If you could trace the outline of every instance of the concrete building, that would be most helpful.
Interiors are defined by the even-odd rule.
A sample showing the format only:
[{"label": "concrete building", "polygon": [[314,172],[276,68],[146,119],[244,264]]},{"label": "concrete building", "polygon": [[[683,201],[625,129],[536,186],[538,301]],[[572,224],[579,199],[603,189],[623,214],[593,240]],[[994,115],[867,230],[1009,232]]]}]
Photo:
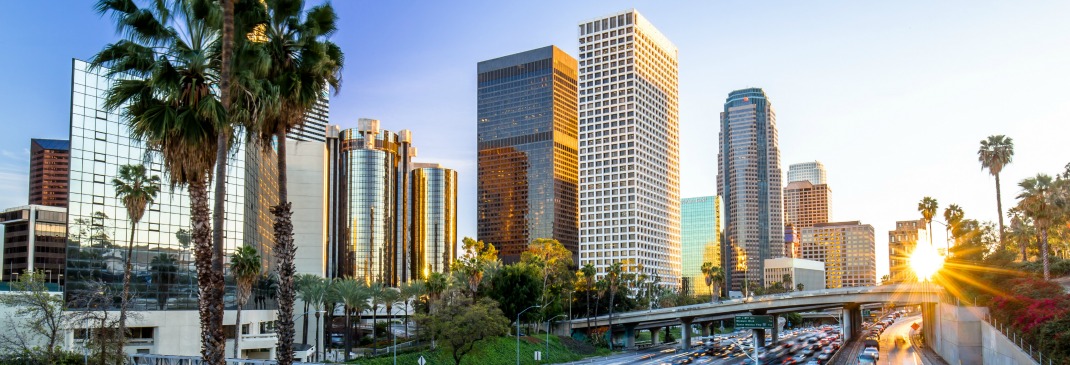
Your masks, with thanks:
[{"label": "concrete building", "polygon": [[724,110],[721,114],[721,127],[719,138],[717,189],[724,202],[725,216],[725,240],[722,244],[724,248],[726,273],[732,290],[741,290],[745,280],[765,286],[763,268],[765,260],[784,256],[784,227],[781,173],[775,111],[765,92],[760,87],[731,91],[724,105]]},{"label": "concrete building", "polygon": [[31,139],[30,155],[29,194],[28,204],[33,205],[40,205],[58,207],[66,207],[68,199],[69,171],[70,163],[70,140]]},{"label": "concrete building", "polygon": [[915,220],[897,221],[895,230],[889,231],[889,277],[891,283],[914,282],[916,279],[913,272],[909,264],[909,259],[915,248],[920,240],[927,240],[928,235],[926,223],[924,219]]},{"label": "concrete building", "polygon": [[814,224],[829,222],[831,217],[830,200],[831,191],[827,184],[813,184],[808,180],[790,182],[783,190],[784,208],[784,223],[800,229],[813,226]]},{"label": "concrete building", "polygon": [[504,264],[516,262],[532,241],[538,238],[554,238],[578,258],[578,244],[577,77],[577,61],[554,45],[478,62],[477,126],[478,160],[477,208],[478,212],[478,239],[495,245]]},{"label": "concrete building", "polygon": [[811,184],[816,185],[827,184],[827,174],[824,165],[818,161],[791,164],[788,169],[787,178],[788,183],[800,181],[809,181]]},{"label": "concrete building", "polygon": [[704,196],[702,197],[685,198],[681,200],[682,286],[684,294],[696,296],[710,296],[711,288],[705,284],[705,277],[701,271],[703,263],[709,262],[716,266],[721,266],[720,223],[720,198],[715,196]]},{"label": "concrete building", "polygon": [[642,265],[646,275],[659,275],[666,286],[679,287],[681,275],[681,232],[677,47],[637,11],[633,9],[579,23],[578,29],[579,47],[580,265],[593,264],[601,278],[608,266],[616,262],[626,262],[630,265]]},{"label": "concrete building", "polygon": [[66,222],[67,216],[65,208],[40,205],[29,205],[7,209],[0,214],[0,223],[3,227],[2,234],[2,266],[0,270],[3,282],[18,281],[18,276],[26,272],[41,271],[48,283],[62,285],[64,282],[65,254],[67,227]]},{"label": "concrete building", "polygon": [[826,277],[825,284],[827,288],[858,287],[876,285],[876,265],[874,233],[873,226],[866,224],[862,224],[858,221],[820,223],[810,227],[802,229],[802,259],[819,261],[824,263]]},{"label": "concrete building", "polygon": [[[803,285],[803,290],[818,290],[825,289],[825,263],[818,261],[784,257],[782,258],[768,259],[765,261],[764,270],[765,281],[768,285],[775,282],[781,282],[788,289],[794,291],[800,283]],[[785,283],[784,280],[784,275],[790,275],[790,281]]]}]

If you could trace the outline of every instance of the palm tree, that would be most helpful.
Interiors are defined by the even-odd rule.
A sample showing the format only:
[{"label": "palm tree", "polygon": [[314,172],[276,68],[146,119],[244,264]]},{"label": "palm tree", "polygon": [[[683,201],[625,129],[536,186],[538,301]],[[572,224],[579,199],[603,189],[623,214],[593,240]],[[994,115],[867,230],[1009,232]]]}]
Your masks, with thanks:
[{"label": "palm tree", "polygon": [[258,251],[253,247],[246,244],[236,249],[234,253],[231,255],[230,264],[231,273],[235,280],[237,289],[237,309],[235,325],[235,337],[233,353],[233,358],[239,358],[240,351],[241,329],[242,325],[241,318],[242,309],[248,300],[254,283],[261,274],[262,270],[262,258]]},{"label": "palm tree", "polygon": [[129,240],[125,259],[124,272],[119,324],[120,343],[118,347],[121,349],[126,337],[126,323],[129,297],[132,266],[133,245],[137,225],[142,218],[146,209],[154,202],[160,189],[160,177],[155,175],[149,176],[144,165],[122,165],[119,170],[117,178],[113,179],[117,199],[121,200],[127,212],[131,223]]},{"label": "palm tree", "polygon": [[[609,332],[612,333],[612,320],[615,295],[618,289],[619,284],[623,274],[623,266],[622,262],[618,261],[612,264],[607,268],[605,277],[609,293]],[[612,350],[612,336],[610,334],[609,349]]]},{"label": "palm tree", "polygon": [[584,281],[586,292],[586,306],[587,328],[590,329],[591,305],[591,295],[596,277],[597,272],[593,264],[587,262],[580,270],[580,272]]},{"label": "palm tree", "polygon": [[[394,317],[393,311],[393,306],[401,301],[401,294],[398,288],[385,287],[380,298],[382,303],[386,310],[386,314],[391,318],[387,323],[387,333],[393,332],[390,328]],[[373,323],[373,335],[374,333],[374,325]]]},{"label": "palm tree", "polygon": [[929,228],[930,244],[934,243],[933,242],[932,233],[932,219],[935,215],[938,208],[938,204],[936,199],[926,196],[919,203],[917,209],[922,215],[924,219],[927,223]]},{"label": "palm tree", "polygon": [[428,275],[428,278],[426,284],[426,289],[429,296],[432,300],[436,300],[440,298],[442,293],[447,289],[448,283],[448,278],[446,274],[437,272],[433,272]]},{"label": "palm tree", "polygon": [[373,282],[368,287],[368,291],[371,301],[371,305],[370,309],[372,313],[372,332],[371,330],[373,353],[376,348],[376,340],[375,327],[377,323],[377,313],[380,305],[384,303],[384,298],[385,300],[387,295],[385,292],[390,289],[380,282]]},{"label": "palm tree", "polygon": [[[323,310],[315,312],[316,320],[316,328],[317,330],[315,343],[319,346],[321,353],[325,356],[325,348],[320,339],[321,334],[327,330],[321,326],[320,321],[321,312],[325,314],[328,323],[333,323],[333,315],[338,299],[333,288],[337,281],[330,279],[323,278],[319,283],[318,288],[320,292],[318,305],[321,305]],[[317,360],[321,357],[317,356]]]},{"label": "palm tree", "polygon": [[[725,279],[725,275],[723,269],[717,266],[715,266],[710,262],[704,262],[701,268],[701,272],[704,274],[706,284],[711,288],[711,304],[716,302],[720,292],[720,287]],[[716,283],[717,290],[713,290]]]},{"label": "palm tree", "polygon": [[345,351],[344,359],[348,362],[352,347],[352,341],[351,337],[352,329],[351,315],[354,311],[359,314],[368,308],[368,301],[371,297],[367,287],[352,278],[335,281],[331,286],[335,298],[344,305],[345,323],[346,328],[344,333]]},{"label": "palm tree", "polygon": [[1017,207],[1023,214],[1032,219],[1035,227],[1039,234],[1040,253],[1042,261],[1044,280],[1050,280],[1048,245],[1048,229],[1057,217],[1060,203],[1059,190],[1063,184],[1061,180],[1054,180],[1046,174],[1038,174],[1037,176],[1023,180],[1019,185],[1022,189],[1021,193],[1017,196],[1020,200]]},{"label": "palm tree", "polygon": [[331,87],[337,90],[340,86],[343,57],[341,48],[326,39],[335,32],[337,16],[330,4],[311,7],[306,12],[303,0],[288,1],[269,1],[265,3],[269,20],[263,28],[262,44],[270,65],[264,79],[278,92],[277,107],[257,121],[253,132],[262,142],[262,146],[277,146],[279,204],[270,209],[275,216],[275,255],[280,278],[279,297],[279,340],[277,344],[277,355],[280,365],[288,365],[292,363],[294,285],[294,254],[291,205],[288,200],[286,164],[286,134],[289,129],[302,125],[306,114],[322,96],[325,89]]},{"label": "palm tree", "polygon": [[415,280],[404,284],[400,287],[400,294],[403,301],[405,312],[405,331],[406,336],[409,336],[408,326],[409,318],[409,307],[415,303],[413,302],[426,293],[426,286],[422,280]]},{"label": "palm tree", "polygon": [[307,345],[309,316],[308,315],[311,305],[318,302],[318,298],[310,297],[310,295],[315,295],[315,287],[318,281],[322,280],[321,277],[312,274],[302,273],[295,276],[294,281],[295,291],[298,297],[302,302],[304,307],[303,316],[303,333],[302,344]]},{"label": "palm tree", "polygon": [[[944,211],[943,215],[946,223],[946,230],[951,233],[951,237],[957,243],[958,236],[960,232],[960,227],[964,218],[964,213],[961,207],[956,204],[950,204]],[[950,255],[950,247],[946,248],[947,255]]]},{"label": "palm tree", "polygon": [[1028,218],[1021,210],[1016,207],[1012,207],[1008,212],[1011,219],[1007,234],[1012,239],[1017,242],[1020,250],[1022,263],[1028,261],[1027,249],[1031,239],[1037,236],[1035,229],[1030,223]]},{"label": "palm tree", "polygon": [[993,135],[984,140],[980,141],[980,147],[978,151],[978,159],[983,169],[988,169],[991,175],[995,176],[997,207],[1001,249],[1004,244],[1004,223],[1001,197],[1000,174],[1003,168],[1012,162],[1014,153],[1014,147],[1012,139],[1003,135]]},{"label": "palm tree", "polygon": [[796,286],[797,291],[804,291],[805,285],[802,283],[797,283]]},{"label": "palm tree", "polygon": [[203,14],[198,14],[190,2],[182,1],[170,7],[159,3],[141,8],[131,1],[100,0],[95,7],[100,14],[111,14],[123,39],[106,46],[90,62],[92,68],[108,68],[106,76],[117,79],[106,93],[104,109],[120,111],[130,130],[130,136],[161,156],[172,186],[185,186],[190,196],[191,236],[195,245],[198,286],[201,294],[199,309],[201,320],[202,358],[208,364],[216,365],[224,363],[223,304],[223,275],[221,270],[214,270],[207,186],[215,160],[220,124],[226,117],[218,98],[218,32]]},{"label": "palm tree", "polygon": [[158,309],[164,310],[170,297],[170,287],[176,281],[178,270],[178,261],[174,255],[160,253],[151,260],[149,269],[151,273],[151,279],[156,285]]}]

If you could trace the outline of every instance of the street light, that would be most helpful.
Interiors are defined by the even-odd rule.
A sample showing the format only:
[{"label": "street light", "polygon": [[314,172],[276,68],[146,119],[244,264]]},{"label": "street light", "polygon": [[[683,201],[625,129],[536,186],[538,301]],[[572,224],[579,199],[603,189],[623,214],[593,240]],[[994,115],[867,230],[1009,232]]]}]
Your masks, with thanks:
[{"label": "street light", "polygon": [[[294,322],[295,322],[302,317],[312,313],[319,314],[326,313],[326,310],[320,310],[316,311],[310,311],[302,313],[299,313],[294,316]],[[239,323],[235,329],[236,333],[240,333],[242,329],[242,324]],[[318,351],[313,351],[313,355],[314,354],[318,355]],[[317,332],[317,339],[319,335]],[[318,331],[320,329],[315,329]],[[314,345],[319,345],[318,343]],[[306,338],[307,340],[307,335]]]},{"label": "street light", "polygon": [[516,355],[517,365],[521,364],[520,363],[520,316],[528,310],[535,308],[540,308],[542,305],[535,305],[525,309],[521,311],[517,314],[516,327],[516,334],[517,338],[516,343]]},{"label": "street light", "polygon": [[546,340],[546,353],[548,356],[549,352],[549,334],[551,326],[551,322],[555,319],[562,317],[567,316],[566,314],[560,314],[548,320],[547,319]]},{"label": "street light", "polygon": [[[390,327],[390,332],[392,333],[393,337],[393,365],[397,365],[397,356],[396,358],[397,353],[396,352],[397,348],[396,337],[396,333],[394,329]],[[395,316],[399,313],[389,313]],[[399,308],[399,312],[404,309],[406,308]]]}]

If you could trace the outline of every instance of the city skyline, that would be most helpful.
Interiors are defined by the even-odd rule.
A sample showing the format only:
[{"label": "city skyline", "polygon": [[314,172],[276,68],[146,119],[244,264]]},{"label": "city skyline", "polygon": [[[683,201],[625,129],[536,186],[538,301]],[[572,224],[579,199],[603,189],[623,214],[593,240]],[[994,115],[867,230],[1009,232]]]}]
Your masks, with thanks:
[{"label": "city skyline", "polygon": [[[681,52],[681,196],[713,195],[715,189],[708,183],[717,172],[708,141],[720,105],[709,106],[730,90],[759,85],[775,96],[780,117],[782,159],[785,164],[818,159],[826,164],[837,186],[837,218],[862,220],[881,232],[893,230],[895,221],[916,218],[915,203],[927,194],[940,200],[941,208],[952,202],[963,206],[968,217],[994,222],[993,182],[976,161],[977,141],[991,134],[1007,134],[1018,144],[1015,161],[1004,170],[1004,205],[1013,202],[1017,181],[1040,172],[1059,172],[1070,156],[1058,148],[1070,111],[1055,101],[1067,99],[1068,71],[1056,66],[1070,61],[1067,51],[1049,45],[1068,42],[1067,24],[1055,21],[1068,7],[1060,3],[1026,9],[1009,4],[976,4],[966,9],[948,4],[926,4],[923,12],[889,3],[868,6],[777,4],[736,9],[713,6],[705,10],[651,3],[634,4],[678,46]],[[373,60],[351,57],[343,92],[332,99],[331,123],[354,128],[357,117],[367,115],[409,126],[421,137],[421,155],[459,169],[459,236],[475,237],[475,168],[473,66],[478,60],[554,43],[568,52],[575,49],[575,23],[620,10],[625,5],[577,4],[564,14],[559,9],[503,8],[498,19],[409,43],[416,33],[470,21],[474,8],[463,4],[428,4],[403,22],[426,22],[415,30],[404,29],[390,39],[360,36],[384,29],[409,11],[383,4],[337,3],[343,21],[336,39],[349,49],[367,48],[394,55]],[[30,40],[8,37],[9,48],[26,48],[35,57],[1,60],[4,69],[15,70],[0,102],[9,113],[7,125],[36,125],[38,129],[20,128],[0,138],[0,185],[3,207],[25,205],[29,138],[65,138],[68,131],[69,59],[87,57],[115,38],[112,25],[86,8],[59,14],[60,21],[85,31],[73,33],[58,30]],[[743,38],[732,28],[756,19],[789,21]],[[1030,103],[1055,106],[1050,108],[1017,108],[1005,106],[1014,89],[1031,89]],[[415,56],[442,47],[456,47],[464,42],[457,55],[423,60]],[[12,17],[28,12],[15,10],[1,19],[12,28],[27,21]],[[717,53],[748,46],[753,55],[741,58]],[[761,72],[741,72],[743,63],[754,63]],[[887,249],[879,235],[877,263]],[[444,120],[456,130],[438,134]],[[817,135],[837,143],[812,143]],[[416,108],[414,100],[426,100],[429,106]],[[888,174],[892,165],[911,167]],[[398,39],[412,47],[395,49]],[[463,100],[444,96],[463,93]],[[489,26],[502,32],[481,32]]]}]

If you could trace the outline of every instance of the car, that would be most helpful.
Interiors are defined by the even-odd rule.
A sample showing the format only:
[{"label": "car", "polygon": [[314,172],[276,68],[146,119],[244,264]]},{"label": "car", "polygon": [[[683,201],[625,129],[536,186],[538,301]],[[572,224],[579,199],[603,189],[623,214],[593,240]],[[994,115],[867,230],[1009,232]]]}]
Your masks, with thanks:
[{"label": "car", "polygon": [[792,357],[796,362],[801,363],[807,360],[807,356],[801,355],[794,355],[796,356]]},{"label": "car", "polygon": [[825,353],[823,352],[816,357],[819,361],[824,362],[828,361],[831,357],[832,355],[829,353]]},{"label": "car", "polygon": [[858,356],[857,360],[857,364],[860,365],[874,365],[877,363],[877,359],[875,358],[871,355],[865,354],[863,353]]},{"label": "car", "polygon": [[821,364],[818,360],[814,359],[812,359],[808,361],[803,365],[821,365]]},{"label": "car", "polygon": [[867,354],[871,355],[875,359],[879,360],[879,351],[875,348],[871,347],[867,347],[867,348],[863,350],[862,354]]}]

